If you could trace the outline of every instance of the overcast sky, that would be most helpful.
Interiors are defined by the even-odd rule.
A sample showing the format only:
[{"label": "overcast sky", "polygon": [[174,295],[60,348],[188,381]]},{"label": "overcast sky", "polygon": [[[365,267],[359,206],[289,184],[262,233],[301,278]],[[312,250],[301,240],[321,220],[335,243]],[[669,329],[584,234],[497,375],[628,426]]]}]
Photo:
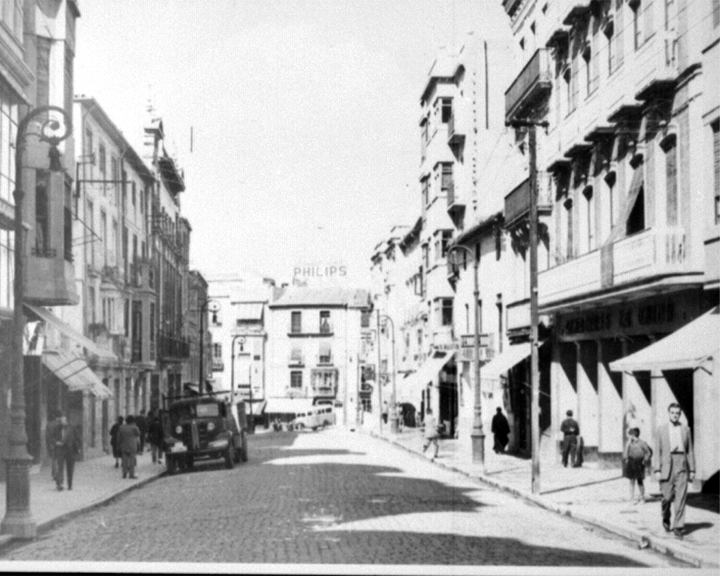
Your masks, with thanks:
[{"label": "overcast sky", "polygon": [[152,0],[89,0],[81,2],[77,36],[75,93],[95,97],[140,154],[148,97],[165,123],[169,147],[185,170],[187,190],[181,196],[182,209],[192,224],[191,265],[207,275],[254,271],[281,281],[290,281],[293,267],[302,261],[344,261],[355,284],[366,287],[372,249],[395,224],[412,224],[419,215],[419,97],[438,48],[459,43],[470,29],[478,35],[491,33],[492,26],[509,26],[499,0]]}]

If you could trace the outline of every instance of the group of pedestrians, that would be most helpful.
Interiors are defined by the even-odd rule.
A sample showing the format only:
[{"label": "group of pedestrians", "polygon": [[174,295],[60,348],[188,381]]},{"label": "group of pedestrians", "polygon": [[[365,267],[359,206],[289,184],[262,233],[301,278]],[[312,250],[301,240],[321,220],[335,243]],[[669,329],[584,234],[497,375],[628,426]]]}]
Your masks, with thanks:
[{"label": "group of pedestrians", "polygon": [[162,463],[163,430],[160,417],[151,409],[145,417],[144,410],[137,416],[130,415],[126,417],[119,416],[116,423],[111,427],[109,432],[112,450],[115,461],[115,468],[122,467],[123,478],[137,479],[135,472],[138,454],[143,454],[145,450],[145,443],[149,444],[153,463]]}]

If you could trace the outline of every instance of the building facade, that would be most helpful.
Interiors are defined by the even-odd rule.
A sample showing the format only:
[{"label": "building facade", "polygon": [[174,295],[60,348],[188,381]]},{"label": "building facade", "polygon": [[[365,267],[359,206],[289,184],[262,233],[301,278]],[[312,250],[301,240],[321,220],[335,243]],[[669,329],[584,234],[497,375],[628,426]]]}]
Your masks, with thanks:
[{"label": "building facade", "polygon": [[[713,98],[702,91],[706,83],[705,57],[717,35],[711,0],[703,10],[690,10],[688,1],[660,2],[637,0],[558,2],[539,11],[540,2],[503,1],[515,36],[525,55],[506,94],[506,120],[547,121],[547,134],[538,130],[538,169],[549,172],[551,211],[548,267],[539,274],[540,311],[552,317],[553,331],[551,376],[553,433],[559,441],[559,425],[567,408],[576,411],[589,457],[615,465],[619,461],[629,420],[638,424],[643,436],[652,440],[656,426],[665,421],[668,402],[678,401],[697,438],[717,437],[713,416],[717,403],[706,402],[715,376],[699,369],[613,371],[611,365],[667,336],[717,304],[717,289],[712,286],[713,231],[714,197],[710,165],[718,159],[713,147]],[[719,468],[717,459],[699,439],[700,483]],[[525,141],[526,129],[516,130],[518,141]]]},{"label": "building facade", "polygon": [[[23,226],[26,230],[23,259],[25,271],[25,311],[38,337],[34,339],[29,334],[25,363],[31,365],[26,371],[26,426],[29,442],[28,450],[36,461],[42,458],[44,448],[40,439],[47,411],[63,404],[63,398],[49,397],[37,369],[49,355],[70,348],[68,333],[57,329],[61,307],[75,305],[79,302],[72,251],[72,193],[74,177],[73,134],[60,142],[56,148],[38,139],[32,125],[21,136],[21,149],[15,146],[19,126],[28,113],[39,107],[51,105],[62,109],[70,117],[72,113],[73,70],[75,48],[75,21],[80,15],[76,1],[42,2],[15,0],[3,4],[0,31],[0,124],[0,339],[0,381],[5,400],[0,408],[0,450],[5,453],[8,438],[10,379],[13,358],[12,345],[14,300],[13,295],[15,244],[15,189],[23,190]],[[70,127],[57,113],[51,113],[52,118],[61,121],[57,136]],[[36,129],[49,116],[36,116]],[[45,338],[46,319],[42,315],[53,321]],[[43,342],[54,348],[45,355]]]},{"label": "building facade", "polygon": [[295,288],[281,291],[268,307],[268,352],[265,411],[268,417],[285,417],[319,403],[334,404],[338,423],[353,423],[356,419],[361,377],[360,358],[362,345],[361,328],[363,315],[370,307],[368,291],[337,288],[316,289],[306,288]]}]

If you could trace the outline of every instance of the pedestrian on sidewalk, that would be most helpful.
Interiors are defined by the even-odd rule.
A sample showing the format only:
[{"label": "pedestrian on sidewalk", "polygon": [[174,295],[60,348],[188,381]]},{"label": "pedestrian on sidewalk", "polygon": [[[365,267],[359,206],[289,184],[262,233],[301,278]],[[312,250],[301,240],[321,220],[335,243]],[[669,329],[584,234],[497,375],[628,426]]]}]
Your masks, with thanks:
[{"label": "pedestrian on sidewalk", "polygon": [[688,482],[694,481],[695,469],[695,461],[690,428],[680,422],[681,410],[679,404],[673,402],[668,406],[669,422],[659,427],[656,434],[656,446],[657,458],[655,468],[655,472],[658,476],[662,497],[661,509],[663,526],[666,532],[671,532],[671,508],[674,502],[675,514],[672,529],[676,537],[682,538],[684,534],[684,521]]},{"label": "pedestrian on sidewalk", "polygon": [[[633,501],[637,504],[645,501],[644,479],[646,466],[650,463],[653,452],[646,442],[639,438],[640,430],[637,426],[628,430],[628,439],[623,454],[623,472],[625,477],[629,479],[630,499],[628,500]],[[634,501],[634,490],[636,481],[637,482],[640,494],[638,499]]]},{"label": "pedestrian on sidewalk", "polygon": [[63,413],[59,410],[55,410],[53,414],[54,418],[46,425],[45,436],[45,441],[48,454],[51,460],[51,475],[53,480],[56,480],[58,465],[58,461],[56,455],[55,444],[57,431],[61,425],[60,421]]},{"label": "pedestrian on sidewalk", "polygon": [[569,460],[572,467],[576,467],[576,455],[579,431],[579,424],[572,418],[573,414],[573,410],[567,410],[566,414],[567,418],[562,422],[560,430],[564,436],[563,441],[562,462],[564,467],[568,467],[568,462]]},{"label": "pedestrian on sidewalk", "polygon": [[59,425],[55,431],[55,453],[57,456],[58,467],[55,479],[58,492],[63,490],[64,476],[65,469],[67,472],[67,482],[68,490],[72,490],[74,471],[75,456],[80,451],[80,437],[73,426],[70,426],[65,415],[59,419]]},{"label": "pedestrian on sidewalk", "polygon": [[129,415],[124,424],[119,427],[117,438],[118,446],[122,456],[122,468],[123,478],[127,478],[128,476],[132,479],[136,479],[135,470],[137,460],[136,456],[138,451],[140,433],[138,428],[135,424],[134,416]]},{"label": "pedestrian on sidewalk", "polygon": [[143,455],[144,451],[146,438],[147,428],[147,421],[145,415],[145,411],[141,410],[139,414],[135,418],[135,423],[138,428],[140,433],[139,444],[139,448],[138,453]]},{"label": "pedestrian on sidewalk", "polygon": [[387,424],[388,420],[388,405],[386,401],[383,404],[382,412],[381,414],[383,423]]},{"label": "pedestrian on sidewalk", "polygon": [[425,441],[423,447],[423,455],[431,443],[434,445],[434,452],[431,461],[433,461],[437,458],[439,449],[439,444],[438,440],[441,436],[441,431],[438,422],[434,416],[430,407],[426,411],[426,415],[424,423],[425,428],[424,431],[424,435]]},{"label": "pedestrian on sidewalk", "polygon": [[119,448],[118,441],[117,437],[119,428],[123,425],[125,419],[121,416],[119,416],[116,423],[112,426],[109,432],[111,447],[113,455],[115,459],[115,468],[118,468],[120,461],[122,457],[122,454]]},{"label": "pedestrian on sidewalk", "polygon": [[164,435],[160,416],[155,414],[153,410],[148,411],[148,425],[147,436],[151,451],[152,461],[154,463],[162,464],[163,446]]},{"label": "pedestrian on sidewalk", "polygon": [[494,436],[494,445],[493,447],[495,454],[503,453],[509,441],[509,437],[510,429],[508,420],[502,412],[502,408],[497,406],[496,415],[494,415],[491,426],[491,432]]}]

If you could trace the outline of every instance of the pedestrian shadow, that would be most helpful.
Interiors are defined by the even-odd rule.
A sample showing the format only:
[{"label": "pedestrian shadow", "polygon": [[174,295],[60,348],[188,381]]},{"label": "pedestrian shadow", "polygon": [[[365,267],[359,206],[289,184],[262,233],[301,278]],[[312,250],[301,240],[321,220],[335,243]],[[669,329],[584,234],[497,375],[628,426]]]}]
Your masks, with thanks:
[{"label": "pedestrian shadow", "polygon": [[714,528],[714,524],[710,522],[700,522],[698,523],[686,523],[684,527],[685,533],[687,535],[692,533],[698,530]]}]

